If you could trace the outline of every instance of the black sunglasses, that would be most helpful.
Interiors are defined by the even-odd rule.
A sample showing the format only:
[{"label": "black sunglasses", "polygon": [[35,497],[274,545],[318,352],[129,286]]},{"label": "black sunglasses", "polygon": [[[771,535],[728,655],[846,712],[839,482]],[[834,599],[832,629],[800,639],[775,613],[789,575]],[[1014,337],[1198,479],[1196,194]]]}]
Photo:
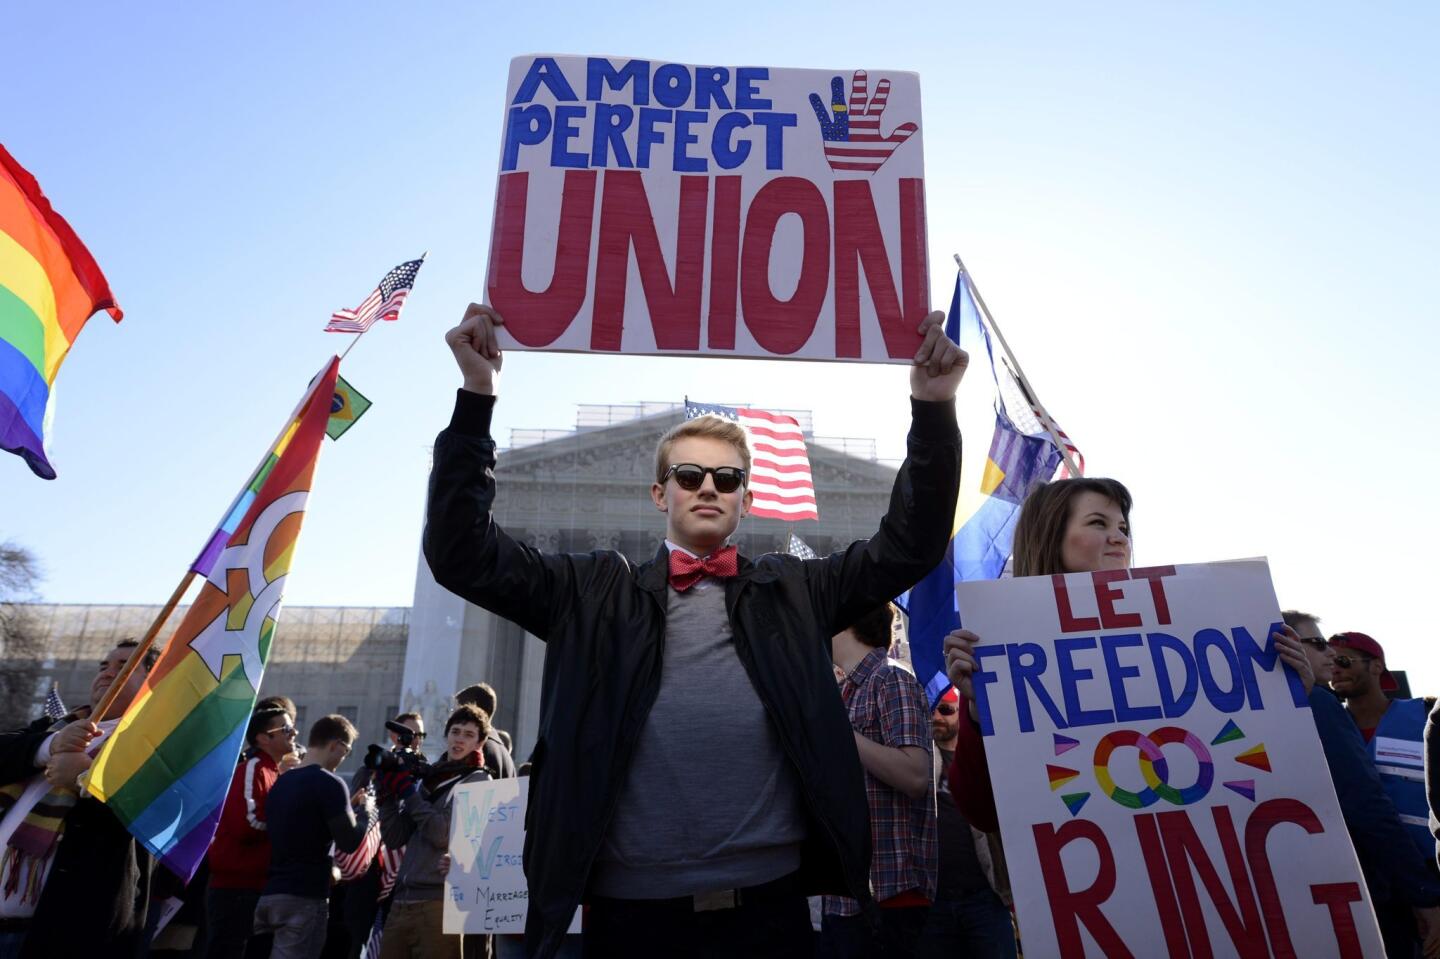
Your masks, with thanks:
[{"label": "black sunglasses", "polygon": [[746,473],[744,469],[730,466],[716,467],[702,467],[696,464],[683,463],[670,466],[662,479],[662,483],[673,476],[680,487],[688,491],[698,490],[703,485],[706,474],[712,475],[715,490],[719,493],[726,494],[735,492],[744,482]]},{"label": "black sunglasses", "polygon": [[953,715],[958,712],[958,708],[954,705],[946,703],[942,703],[936,707],[936,711],[942,715],[947,716]]},{"label": "black sunglasses", "polygon": [[1303,644],[1322,651],[1329,648],[1329,644],[1324,638],[1312,637],[1299,637],[1299,641]]}]

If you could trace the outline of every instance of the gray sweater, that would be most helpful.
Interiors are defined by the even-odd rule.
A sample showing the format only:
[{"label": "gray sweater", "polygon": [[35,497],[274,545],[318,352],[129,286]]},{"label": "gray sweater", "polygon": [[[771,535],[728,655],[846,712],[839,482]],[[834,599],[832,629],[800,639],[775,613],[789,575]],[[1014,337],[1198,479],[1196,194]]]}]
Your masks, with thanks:
[{"label": "gray sweater", "polygon": [[380,805],[381,839],[390,850],[404,848],[404,854],[397,874],[393,896],[395,901],[439,900],[443,898],[444,876],[440,869],[441,858],[448,852],[452,792],[455,785],[485,781],[491,778],[483,767],[442,787],[435,796],[425,797],[422,790],[401,801],[389,796]]},{"label": "gray sweater", "polygon": [[669,589],[660,690],[639,737],[615,813],[601,847],[590,882],[592,892],[616,899],[670,898],[709,891],[754,886],[786,875],[798,869],[805,826],[798,778],[736,653],[721,581],[707,578],[684,593]]}]

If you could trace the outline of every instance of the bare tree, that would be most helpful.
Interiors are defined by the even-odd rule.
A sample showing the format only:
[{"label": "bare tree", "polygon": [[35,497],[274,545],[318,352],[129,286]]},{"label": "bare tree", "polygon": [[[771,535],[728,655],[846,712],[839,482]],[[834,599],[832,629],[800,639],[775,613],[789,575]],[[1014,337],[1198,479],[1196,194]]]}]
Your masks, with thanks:
[{"label": "bare tree", "polygon": [[37,619],[27,604],[34,601],[41,574],[39,564],[33,553],[18,544],[0,541],[0,729],[13,728],[27,723],[37,715],[36,704],[37,685],[45,656],[46,638]]}]

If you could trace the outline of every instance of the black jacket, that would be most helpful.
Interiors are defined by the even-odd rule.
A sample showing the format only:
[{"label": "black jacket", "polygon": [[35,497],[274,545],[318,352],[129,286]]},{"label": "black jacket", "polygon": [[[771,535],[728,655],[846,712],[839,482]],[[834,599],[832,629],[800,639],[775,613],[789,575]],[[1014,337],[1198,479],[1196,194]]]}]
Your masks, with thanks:
[{"label": "black jacket", "polygon": [[[512,539],[493,522],[495,445],[489,434],[494,398],[461,391],[450,426],[435,444],[423,547],[436,581],[465,599],[516,623],[547,643],[538,738],[533,755],[524,853],[529,892],[527,952],[546,958],[554,953],[586,889],[587,877],[610,820],[636,741],[658,692],[665,631],[667,555],[663,544],[655,559],[637,566],[616,551],[546,555]],[[808,826],[800,876],[806,894],[837,893],[870,902],[868,810],[859,759],[831,669],[829,640],[866,612],[902,593],[941,562],[950,536],[959,483],[960,445],[953,404],[914,401],[908,456],[897,477],[887,514],[873,537],[823,559],[805,560],[777,553],[740,561],[739,575],[726,583],[726,600],[737,654],[801,782]]]},{"label": "black jacket", "polygon": [[[133,956],[142,954],[153,860],[108,807],[93,798],[81,797],[70,810],[21,952],[22,957],[95,956]],[[47,735],[51,720],[41,719],[24,728],[0,734],[0,785],[21,782],[41,773],[34,766],[34,757]]]}]

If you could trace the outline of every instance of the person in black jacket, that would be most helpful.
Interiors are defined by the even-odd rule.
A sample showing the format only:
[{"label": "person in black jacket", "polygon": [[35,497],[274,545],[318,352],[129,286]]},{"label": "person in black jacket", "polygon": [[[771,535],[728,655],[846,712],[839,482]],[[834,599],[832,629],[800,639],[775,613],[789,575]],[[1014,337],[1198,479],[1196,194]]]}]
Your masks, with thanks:
[{"label": "person in black jacket", "polygon": [[[0,734],[0,952],[0,959],[86,955],[125,957],[143,954],[153,860],[108,807],[77,790],[77,781],[140,688],[159,651],[149,649],[115,698],[109,719],[97,726],[84,718],[105,695],[138,644],[125,639],[102,659],[90,692],[90,704],[58,723],[42,718],[24,728]],[[33,814],[49,806],[60,810],[63,826],[57,836],[41,837]],[[42,853],[26,839],[49,838]]]},{"label": "person in black jacket", "polygon": [[1395,807],[1383,785],[1360,731],[1328,684],[1333,674],[1335,652],[1319,629],[1317,616],[1296,610],[1285,610],[1282,614],[1285,624],[1302,645],[1315,682],[1309,694],[1309,703],[1341,809],[1374,906],[1388,957],[1440,957],[1440,883],[1408,837]]},{"label": "person in black jacket", "polygon": [[494,332],[504,321],[489,307],[473,304],[446,338],[464,378],[451,422],[435,444],[423,551],[438,583],[546,641],[539,737],[533,751],[524,858],[529,890],[527,952],[547,959],[557,951],[579,903],[589,904],[584,926],[586,955],[791,956],[811,948],[805,895],[846,894],[870,911],[868,812],[856,746],[830,670],[829,639],[865,613],[909,588],[944,559],[959,487],[960,445],[953,400],[968,357],[943,334],[943,313],[927,316],[911,372],[912,428],[888,511],[874,537],[820,560],[770,554],[751,560],[725,545],[749,506],[750,449],[738,424],[704,416],[674,427],[660,442],[651,500],[666,517],[666,541],[653,560],[636,566],[616,551],[549,556],[512,539],[493,522],[495,445],[489,427],[502,359]]}]

